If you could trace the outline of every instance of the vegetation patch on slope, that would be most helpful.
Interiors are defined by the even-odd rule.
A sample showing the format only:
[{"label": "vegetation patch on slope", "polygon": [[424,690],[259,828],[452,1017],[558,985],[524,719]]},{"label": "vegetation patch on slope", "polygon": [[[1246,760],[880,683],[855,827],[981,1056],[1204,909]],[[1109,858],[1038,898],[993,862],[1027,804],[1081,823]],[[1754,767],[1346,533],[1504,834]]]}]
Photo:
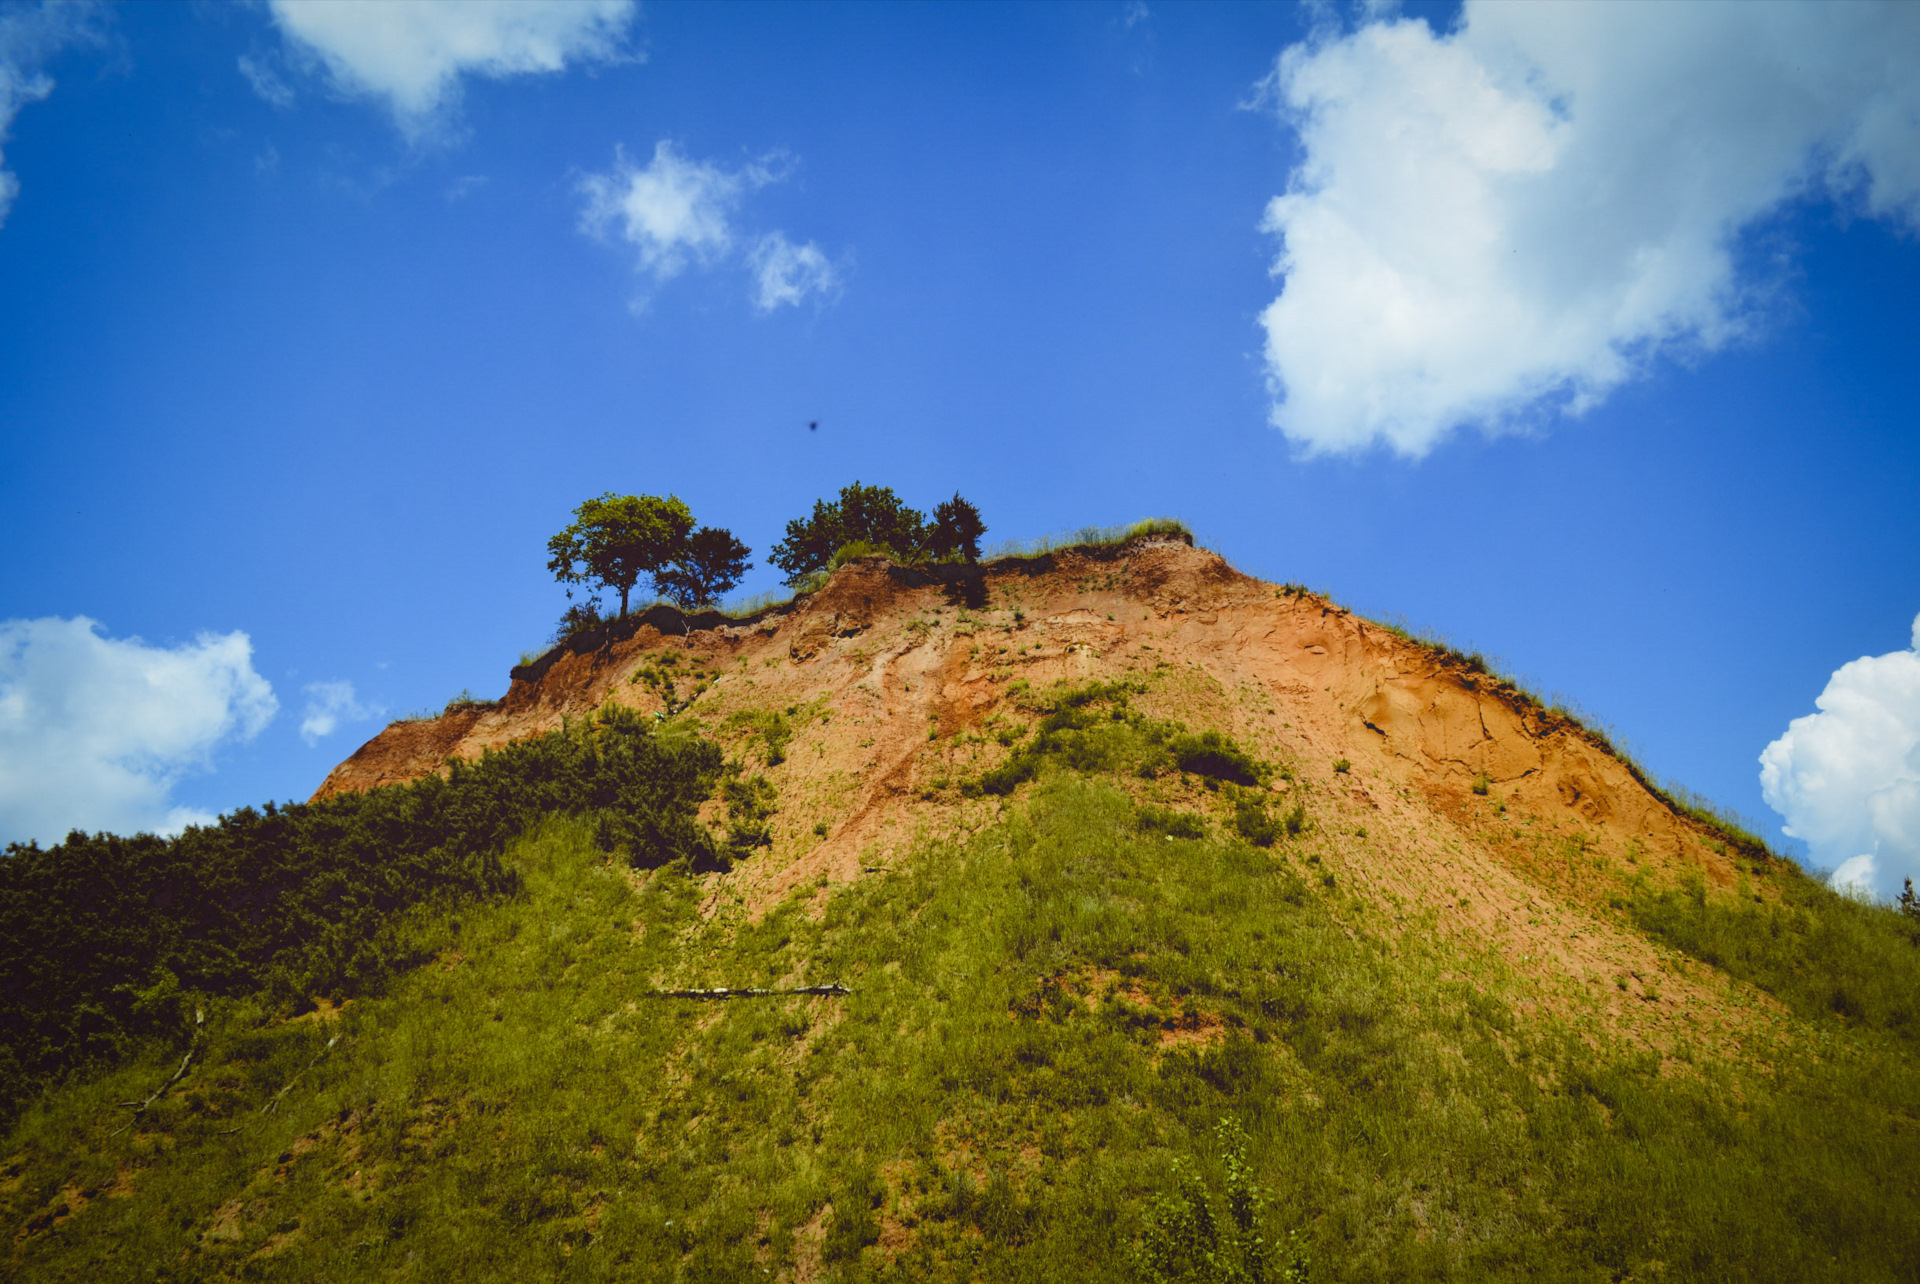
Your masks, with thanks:
[{"label": "vegetation patch on slope", "polygon": [[591,813],[603,847],[628,852],[637,863],[715,860],[715,843],[693,816],[721,770],[720,752],[710,743],[655,734],[638,714],[610,706],[603,716],[563,732],[519,741],[474,762],[450,761],[447,776],[283,807],[245,808],[174,838],[75,833],[53,847],[11,845],[0,863],[0,1118],[10,1117],[37,1085],[74,1068],[111,1061],[148,1039],[176,1045],[194,1038],[210,1000],[263,991],[276,1002],[366,993],[407,961],[396,925],[414,907],[510,892],[516,878],[498,859],[505,845],[546,814]]},{"label": "vegetation patch on slope", "polygon": [[[1129,796],[1149,745],[1120,690],[1077,688],[1040,703],[1057,722],[1037,785],[971,837],[922,841],[888,870],[831,893],[805,885],[761,918],[706,912],[708,881],[685,859],[639,874],[606,848],[594,814],[551,815],[506,851],[522,893],[408,921],[411,956],[437,959],[321,1020],[282,1022],[242,1002],[210,1037],[201,1070],[164,1094],[130,1134],[119,1102],[163,1078],[169,1063],[141,1060],[56,1092],[13,1130],[0,1209],[16,1229],[9,1266],[40,1279],[206,1277],[727,1280],[1297,1280],[1904,1279],[1920,1252],[1912,1201],[1920,1190],[1920,1074],[1895,1015],[1822,1022],[1823,1036],[1772,1048],[1756,1063],[1598,1047],[1579,1030],[1526,1005],[1527,985],[1494,956],[1459,953],[1421,907],[1393,926],[1316,874],[1327,832],[1280,816],[1271,846],[1258,846],[1252,790],[1216,778],[1231,824],[1190,824]],[[1704,894],[1647,909],[1653,929],[1759,976],[1774,925]],[[1831,980],[1882,967],[1894,988],[1920,981],[1920,951],[1887,949],[1887,912],[1860,906],[1862,931],[1813,938],[1803,972]],[[666,994],[718,988],[787,989],[838,982],[850,992],[699,1002]]]}]

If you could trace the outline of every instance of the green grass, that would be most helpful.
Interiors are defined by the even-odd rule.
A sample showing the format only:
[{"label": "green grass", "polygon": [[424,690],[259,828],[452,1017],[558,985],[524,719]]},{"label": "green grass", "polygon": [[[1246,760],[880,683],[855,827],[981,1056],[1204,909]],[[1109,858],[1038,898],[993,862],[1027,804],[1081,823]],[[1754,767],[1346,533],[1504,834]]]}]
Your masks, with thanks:
[{"label": "green grass", "polygon": [[1032,557],[1073,548],[1117,546],[1138,539],[1159,535],[1172,535],[1193,541],[1191,529],[1178,518],[1151,518],[1120,526],[1089,526],[1048,535],[1027,541],[1008,541],[987,550],[981,559],[983,563],[1016,558]]},{"label": "green grass", "polygon": [[1745,892],[1736,896],[1710,895],[1697,878],[1682,890],[1636,896],[1630,905],[1637,922],[1650,934],[1773,995],[1804,1017],[1865,1027],[1891,1035],[1920,1057],[1920,919],[1843,895],[1792,866],[1784,866],[1770,882],[1780,898],[1770,903]]},{"label": "green grass", "polygon": [[[639,879],[598,851],[589,821],[554,819],[507,853],[522,893],[414,927],[416,951],[437,958],[328,1024],[276,1022],[242,1004],[216,1014],[204,1064],[131,1133],[116,1101],[144,1097],[173,1067],[155,1060],[64,1089],[27,1115],[8,1142],[6,1216],[15,1227],[49,1216],[68,1187],[102,1193],[11,1249],[15,1277],[99,1281],[140,1278],[750,1280],[816,1260],[823,1279],[1119,1280],[1170,1275],[1147,1251],[1178,1197],[1258,1189],[1263,1242],[1298,1241],[1319,1280],[1910,1280],[1920,1256],[1920,1076],[1907,1045],[1874,1026],[1840,1024],[1761,1065],[1696,1057],[1690,1065],[1589,1045],[1569,1029],[1518,1012],[1525,988],[1491,959],[1448,952],[1436,931],[1387,931],[1355,903],[1322,889],[1296,848],[1142,833],[1135,804],[1110,782],[1049,765],[1023,803],[965,842],[926,842],[890,870],[836,891],[816,919],[809,885],[758,923],[699,912],[708,885],[669,867]],[[656,989],[836,982],[849,996],[700,1003],[648,997]],[[1237,1152],[1220,1138],[1229,1117],[1246,1135]],[[258,1111],[291,1079],[279,1110]]]}]

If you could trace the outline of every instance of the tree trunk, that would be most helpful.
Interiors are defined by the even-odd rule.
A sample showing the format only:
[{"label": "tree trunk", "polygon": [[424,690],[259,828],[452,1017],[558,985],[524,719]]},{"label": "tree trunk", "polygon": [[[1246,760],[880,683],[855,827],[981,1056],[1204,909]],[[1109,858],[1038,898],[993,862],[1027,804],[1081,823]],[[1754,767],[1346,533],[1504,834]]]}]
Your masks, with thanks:
[{"label": "tree trunk", "polygon": [[631,586],[622,585],[620,589],[621,597],[619,618],[624,619],[628,610],[628,599]]}]

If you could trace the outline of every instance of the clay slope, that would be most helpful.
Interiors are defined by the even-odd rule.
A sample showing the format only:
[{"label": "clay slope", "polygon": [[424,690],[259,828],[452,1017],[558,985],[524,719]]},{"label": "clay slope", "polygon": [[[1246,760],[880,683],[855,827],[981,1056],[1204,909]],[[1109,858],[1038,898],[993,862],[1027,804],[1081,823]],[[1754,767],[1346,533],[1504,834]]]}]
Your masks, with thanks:
[{"label": "clay slope", "polygon": [[[779,789],[773,848],[710,880],[709,912],[753,914],[806,882],[857,880],[917,837],[974,828],[1008,804],[964,795],[958,786],[1007,756],[997,734],[1030,725],[1056,685],[1129,678],[1145,686],[1133,703],[1147,713],[1225,732],[1294,775],[1274,785],[1299,797],[1313,823],[1295,853],[1325,867],[1345,891],[1391,919],[1438,907],[1450,941],[1534,981],[1538,1002],[1615,1035],[1662,1049],[1687,1036],[1723,1037],[1732,1048],[1764,1035],[1775,1009],[1761,997],[1691,980],[1689,968],[1637,933],[1612,904],[1635,881],[1750,883],[1764,896],[1769,870],[1670,807],[1600,741],[1483,672],[1320,599],[1253,579],[1178,539],[1160,538],[961,568],[904,569],[874,557],[846,565],[819,592],[745,622],[657,610],[521,668],[498,704],[390,726],[330,773],[315,797],[408,780],[587,714],[608,700],[665,715],[665,675],[691,718]],[[1221,803],[1190,783],[1126,781],[1145,796],[1218,811]],[[780,712],[793,734],[777,764],[749,717]]]}]

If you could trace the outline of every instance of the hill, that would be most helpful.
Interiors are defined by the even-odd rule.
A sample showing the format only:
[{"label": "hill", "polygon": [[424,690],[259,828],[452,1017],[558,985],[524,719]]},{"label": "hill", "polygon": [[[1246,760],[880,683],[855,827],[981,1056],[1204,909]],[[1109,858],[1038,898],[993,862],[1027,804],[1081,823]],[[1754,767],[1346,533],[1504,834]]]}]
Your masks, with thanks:
[{"label": "hill", "polygon": [[515,671],[506,697],[389,727],[331,773],[312,806],[412,795],[451,759],[536,780],[626,737],[718,748],[687,833],[618,811],[536,803],[499,858],[512,878],[399,908],[391,968],[209,999],[205,1023],[68,1078],[20,1115],[0,1175],[13,1271],[32,1278],[1251,1279],[1913,1279],[1920,1260],[1919,933],[1896,913],[1840,900],[1735,827],[1674,802],[1597,735],[1465,658],[1357,617],[1315,594],[1256,581],[1174,536],[959,567],[852,561],[817,591],[745,620],[656,609],[583,635]]}]

